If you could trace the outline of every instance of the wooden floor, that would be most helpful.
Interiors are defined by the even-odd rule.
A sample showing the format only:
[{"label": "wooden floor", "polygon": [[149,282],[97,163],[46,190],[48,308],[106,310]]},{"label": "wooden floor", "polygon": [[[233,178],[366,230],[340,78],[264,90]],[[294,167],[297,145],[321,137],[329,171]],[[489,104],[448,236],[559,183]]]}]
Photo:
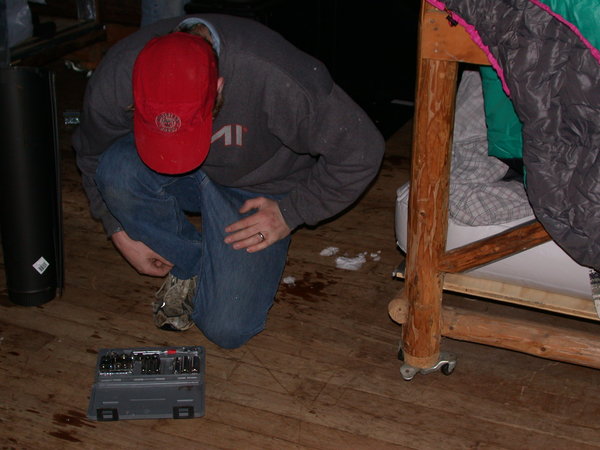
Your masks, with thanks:
[{"label": "wooden floor", "polygon": [[[458,354],[458,365],[451,377],[440,374],[418,375],[409,383],[400,377],[397,352],[401,328],[387,317],[387,303],[403,285],[390,274],[403,257],[395,246],[394,215],[396,188],[408,179],[410,128],[408,124],[390,139],[382,171],[372,189],[346,214],[315,229],[302,229],[294,235],[285,276],[294,278],[295,284],[282,284],[271,312],[266,330],[241,349],[230,351],[216,348],[196,330],[175,334],[156,329],[151,322],[151,301],[162,280],[139,276],[118,255],[89,214],[68,141],[69,128],[61,126],[66,283],[63,295],[40,307],[20,307],[9,302],[3,271],[0,280],[0,446],[4,449],[143,449],[162,448],[185,449],[276,449],[299,448],[332,449],[458,449],[462,448],[551,449],[600,448],[600,371],[542,359],[500,349],[444,339],[443,349]],[[201,419],[94,422],[86,419],[97,353],[103,347],[203,345],[207,352],[206,387],[206,415]],[[80,108],[82,76],[56,67],[60,110]],[[342,255],[353,257],[366,251],[366,263],[357,271],[336,268],[335,257],[319,255],[323,248],[338,246]],[[448,296],[448,301],[469,302],[473,300]]]}]

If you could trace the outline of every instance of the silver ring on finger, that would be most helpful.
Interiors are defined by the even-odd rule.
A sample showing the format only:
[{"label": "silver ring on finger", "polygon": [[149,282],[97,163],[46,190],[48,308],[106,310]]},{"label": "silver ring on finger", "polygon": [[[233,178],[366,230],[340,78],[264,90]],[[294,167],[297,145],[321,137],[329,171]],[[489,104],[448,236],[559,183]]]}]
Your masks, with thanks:
[{"label": "silver ring on finger", "polygon": [[258,232],[257,235],[261,243],[262,242],[265,240],[265,237],[263,233],[262,232]]}]

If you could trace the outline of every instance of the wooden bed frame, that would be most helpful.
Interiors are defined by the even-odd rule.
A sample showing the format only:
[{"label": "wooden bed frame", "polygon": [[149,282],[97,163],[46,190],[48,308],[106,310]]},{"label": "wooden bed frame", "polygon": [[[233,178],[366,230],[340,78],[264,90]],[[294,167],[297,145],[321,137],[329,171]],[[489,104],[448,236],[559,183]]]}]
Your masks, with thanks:
[{"label": "wooden bed frame", "polygon": [[550,237],[537,221],[526,223],[498,235],[449,251],[445,250],[448,225],[448,197],[455,96],[460,63],[488,65],[488,59],[480,48],[475,45],[462,27],[451,25],[446,14],[422,0],[419,33],[416,98],[410,182],[406,268],[400,275],[405,279],[404,288],[389,304],[388,311],[393,320],[402,325],[402,340],[403,376],[409,380],[417,372],[428,373],[439,368],[453,369],[456,361],[440,353],[441,336],[507,348],[552,359],[600,368],[600,334],[580,331],[451,308],[442,305],[442,293],[444,289],[532,307],[590,320],[598,320],[592,301],[470,277],[460,273],[549,241]]}]

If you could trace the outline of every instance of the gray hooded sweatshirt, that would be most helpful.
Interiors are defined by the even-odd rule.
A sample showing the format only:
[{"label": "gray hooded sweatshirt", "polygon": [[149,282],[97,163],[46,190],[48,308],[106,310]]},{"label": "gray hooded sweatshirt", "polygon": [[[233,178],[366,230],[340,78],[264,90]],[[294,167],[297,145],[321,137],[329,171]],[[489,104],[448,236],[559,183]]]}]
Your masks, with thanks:
[{"label": "gray hooded sweatshirt", "polygon": [[[377,174],[384,151],[384,140],[368,116],[334,83],[324,65],[296,48],[275,32],[253,20],[229,16],[208,14],[197,16],[209,23],[219,39],[219,73],[224,79],[224,105],[214,122],[212,144],[207,158],[200,168],[214,181],[222,185],[241,188],[260,194],[278,194],[280,209],[288,226],[293,229],[303,224],[313,225],[342,211],[355,201]],[[94,181],[99,156],[118,138],[132,132],[132,70],[137,54],[151,38],[171,32],[182,19],[166,20],[144,27],[111,47],[90,79],[86,90],[80,126],[74,133],[73,142],[86,193],[90,201],[92,215],[101,221],[110,236],[120,227],[104,203]],[[366,63],[357,58],[357,65]]]}]

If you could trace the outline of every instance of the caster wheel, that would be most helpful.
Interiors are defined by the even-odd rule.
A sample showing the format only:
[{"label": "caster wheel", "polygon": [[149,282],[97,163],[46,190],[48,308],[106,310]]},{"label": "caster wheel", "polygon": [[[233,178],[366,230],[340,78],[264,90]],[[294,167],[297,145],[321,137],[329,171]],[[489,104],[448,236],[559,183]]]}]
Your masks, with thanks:
[{"label": "caster wheel", "polygon": [[440,370],[444,375],[448,376],[452,374],[454,370],[454,367],[451,365],[447,363],[442,366]]}]

